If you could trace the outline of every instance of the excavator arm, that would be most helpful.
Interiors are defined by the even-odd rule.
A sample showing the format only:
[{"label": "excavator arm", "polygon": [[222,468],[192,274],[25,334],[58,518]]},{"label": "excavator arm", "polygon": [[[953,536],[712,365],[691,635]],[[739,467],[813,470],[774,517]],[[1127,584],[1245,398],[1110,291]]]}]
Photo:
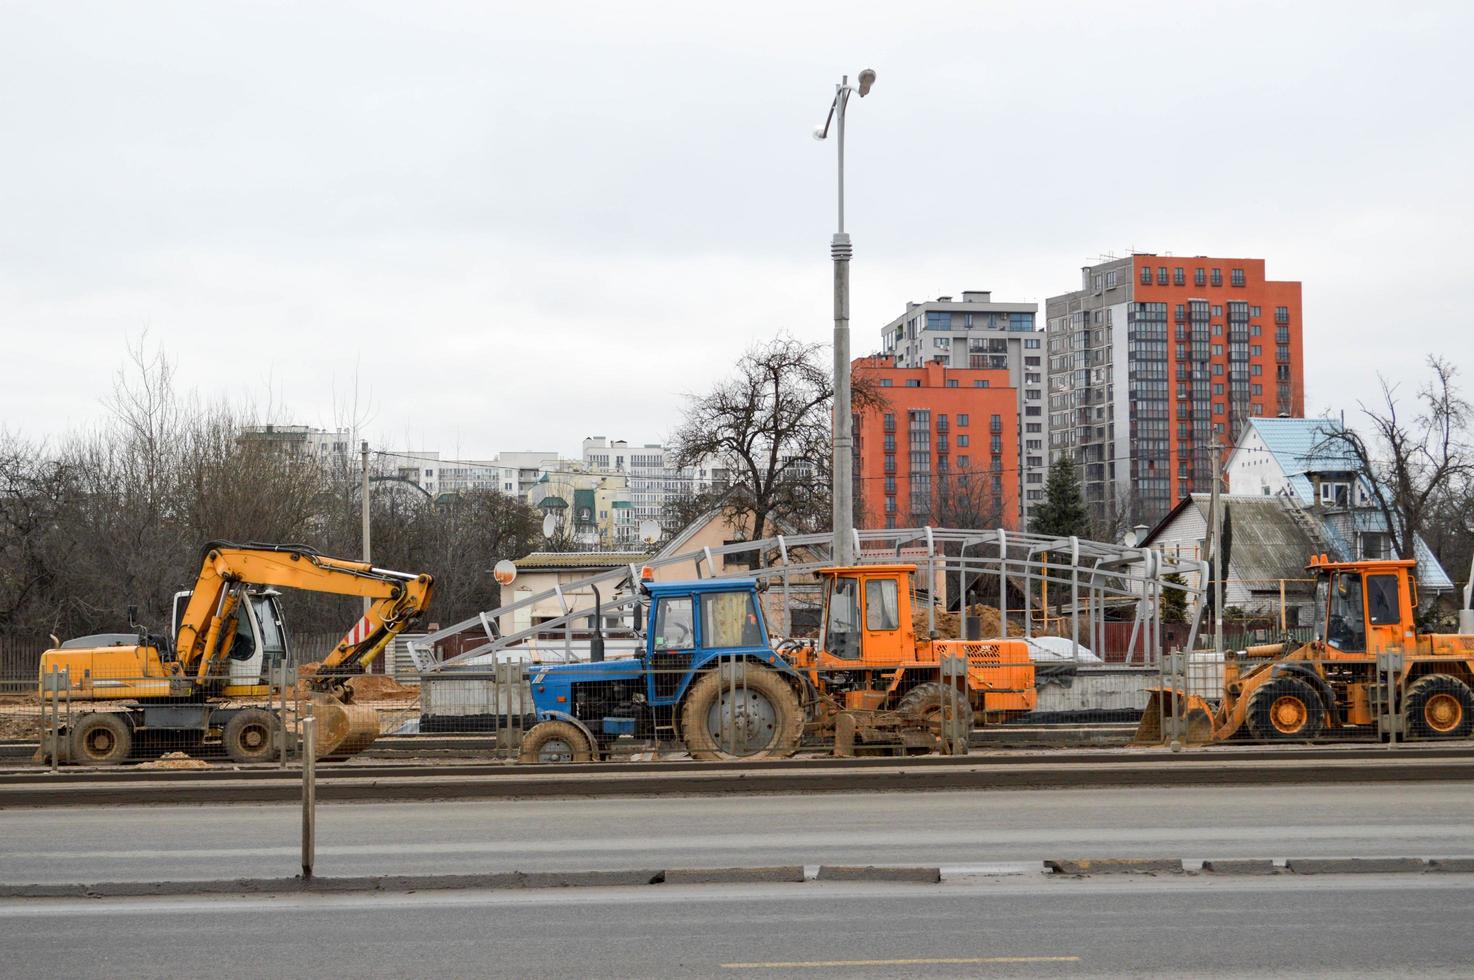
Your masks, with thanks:
[{"label": "excavator arm", "polygon": [[346,596],[359,596],[372,600],[368,610],[319,667],[320,685],[333,683],[330,678],[360,673],[384,648],[388,642],[428,607],[433,589],[432,577],[379,569],[366,562],[326,557],[306,546],[211,542],[206,549],[194,590],[180,620],[175,649],[179,669],[202,683],[231,635],[242,588],[250,586],[270,586]]}]

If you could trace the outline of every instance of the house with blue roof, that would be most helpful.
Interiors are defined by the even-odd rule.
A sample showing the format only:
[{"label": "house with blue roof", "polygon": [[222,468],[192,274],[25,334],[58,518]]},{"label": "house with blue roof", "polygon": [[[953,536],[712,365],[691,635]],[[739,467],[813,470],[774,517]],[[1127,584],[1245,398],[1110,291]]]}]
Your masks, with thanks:
[{"label": "house with blue roof", "polygon": [[[1337,560],[1395,558],[1388,526],[1354,455],[1333,439],[1342,427],[1337,420],[1278,417],[1249,419],[1224,467],[1230,495],[1281,496],[1292,502],[1309,521],[1323,550]],[[1455,585],[1420,536],[1415,542],[1420,587],[1426,595],[1452,591]]]}]

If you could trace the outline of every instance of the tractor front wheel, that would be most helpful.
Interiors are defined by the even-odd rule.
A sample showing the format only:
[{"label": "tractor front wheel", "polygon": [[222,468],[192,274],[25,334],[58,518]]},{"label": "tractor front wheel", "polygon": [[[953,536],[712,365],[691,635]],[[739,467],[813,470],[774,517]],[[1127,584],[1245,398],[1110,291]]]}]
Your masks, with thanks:
[{"label": "tractor front wheel", "polygon": [[1404,730],[1409,738],[1467,738],[1474,730],[1474,691],[1460,679],[1448,675],[1438,674],[1421,678],[1407,687],[1404,699]]},{"label": "tractor front wheel", "polygon": [[584,733],[576,726],[567,722],[553,720],[541,722],[528,731],[522,740],[519,758],[520,763],[543,764],[584,763],[593,760],[593,749]]},{"label": "tractor front wheel", "polygon": [[1320,732],[1324,722],[1324,707],[1318,694],[1308,683],[1293,676],[1281,676],[1266,683],[1254,691],[1250,698],[1248,717],[1250,729],[1257,738],[1272,740],[1298,740],[1315,738]]},{"label": "tractor front wheel", "polygon": [[915,717],[929,725],[938,735],[942,734],[945,728],[955,724],[957,732],[971,733],[974,722],[974,710],[966,696],[956,688],[932,682],[918,685],[906,693],[897,704],[897,710]]},{"label": "tractor front wheel", "polygon": [[804,728],[804,715],[797,695],[788,682],[772,670],[743,662],[709,671],[692,684],[683,704],[681,729],[688,752],[696,760],[761,759],[784,758],[792,755],[799,746]]}]

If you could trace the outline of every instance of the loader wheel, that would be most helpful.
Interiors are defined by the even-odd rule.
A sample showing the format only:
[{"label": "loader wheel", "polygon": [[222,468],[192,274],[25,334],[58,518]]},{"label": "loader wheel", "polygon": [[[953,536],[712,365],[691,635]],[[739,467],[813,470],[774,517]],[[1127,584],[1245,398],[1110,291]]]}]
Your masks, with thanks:
[{"label": "loader wheel", "polygon": [[683,703],[681,729],[687,749],[693,759],[709,761],[740,758],[750,760],[789,757],[799,748],[804,725],[804,715],[797,696],[792,687],[774,671],[742,662],[734,669],[720,668],[709,671],[692,684]]},{"label": "loader wheel", "polygon": [[1252,733],[1259,739],[1308,739],[1316,737],[1320,733],[1324,720],[1324,708],[1318,695],[1310,685],[1294,677],[1282,676],[1266,683],[1253,692],[1248,709],[1248,720]]},{"label": "loader wheel", "polygon": [[1467,738],[1474,730],[1474,693],[1467,684],[1455,677],[1439,674],[1422,678],[1407,687],[1404,699],[1404,718],[1405,730],[1409,736],[1417,738]]},{"label": "loader wheel", "polygon": [[222,734],[222,742],[229,758],[238,763],[258,763],[271,761],[275,753],[275,736],[278,729],[278,720],[272,713],[262,709],[246,709],[236,713],[226,722]]},{"label": "loader wheel", "polygon": [[132,751],[133,737],[132,728],[121,714],[104,712],[86,714],[74,728],[72,739],[72,757],[77,762],[95,765],[116,765],[126,760]]},{"label": "loader wheel", "polygon": [[915,716],[927,724],[938,734],[942,732],[944,724],[952,724],[955,717],[960,732],[971,733],[974,722],[974,710],[967,698],[956,688],[933,682],[918,685],[905,694],[896,706],[898,711]]},{"label": "loader wheel", "polygon": [[561,721],[545,721],[534,726],[522,739],[519,762],[524,763],[549,764],[590,762],[593,757],[593,751],[586,736],[576,725]]}]

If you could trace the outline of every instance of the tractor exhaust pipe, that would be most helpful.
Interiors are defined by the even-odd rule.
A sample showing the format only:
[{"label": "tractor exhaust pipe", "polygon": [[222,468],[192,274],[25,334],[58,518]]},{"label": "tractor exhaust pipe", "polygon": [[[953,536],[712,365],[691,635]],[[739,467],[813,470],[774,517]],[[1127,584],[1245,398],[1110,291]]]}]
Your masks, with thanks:
[{"label": "tractor exhaust pipe", "polygon": [[590,662],[603,662],[605,658],[604,636],[602,630],[602,602],[600,593],[596,585],[590,585],[595,601],[594,612],[595,616],[594,633],[591,640],[590,653]]},{"label": "tractor exhaust pipe", "polygon": [[1459,615],[1459,634],[1464,635],[1474,635],[1474,558],[1471,558],[1470,574],[1464,590],[1464,606]]}]

